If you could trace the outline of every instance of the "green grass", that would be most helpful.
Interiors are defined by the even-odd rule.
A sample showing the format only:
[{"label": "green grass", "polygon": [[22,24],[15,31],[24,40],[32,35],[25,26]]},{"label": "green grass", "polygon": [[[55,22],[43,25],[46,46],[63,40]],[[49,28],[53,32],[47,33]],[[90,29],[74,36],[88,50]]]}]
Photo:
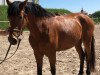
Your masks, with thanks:
[{"label": "green grass", "polygon": [[4,23],[5,22],[1,23],[0,21],[0,29],[7,29],[9,25],[10,24],[6,22]]},{"label": "green grass", "polygon": [[[7,6],[0,6],[0,21],[7,21],[8,20],[7,17]],[[8,27],[8,23],[0,22],[0,29],[6,29]]]},{"label": "green grass", "polygon": [[0,6],[0,21],[4,21],[8,20],[7,17],[7,6]]}]

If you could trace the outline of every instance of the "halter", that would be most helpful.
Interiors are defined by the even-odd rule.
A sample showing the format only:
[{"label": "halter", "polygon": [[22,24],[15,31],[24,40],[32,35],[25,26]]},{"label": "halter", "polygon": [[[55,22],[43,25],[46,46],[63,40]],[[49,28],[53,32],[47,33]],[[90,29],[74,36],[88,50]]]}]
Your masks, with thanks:
[{"label": "halter", "polygon": [[[5,56],[3,60],[0,60],[1,61],[0,64],[1,64],[6,60],[10,59],[17,51],[19,47],[20,43],[22,39],[21,35],[22,37],[23,28],[22,28],[19,30],[15,28],[15,29],[12,30],[12,32],[18,32],[17,33],[17,35],[16,35],[13,33],[12,33],[12,37],[13,35],[17,38],[17,41],[14,40],[16,40],[16,39],[9,37],[8,36],[8,40],[10,43],[9,47]],[[17,44],[17,43],[18,40],[18,44],[17,47],[15,51],[11,56],[7,58],[8,54],[10,50],[11,46]],[[26,15],[28,14],[25,14],[25,11],[23,16],[24,17],[20,16],[22,20],[21,23],[22,26],[24,22],[24,19],[26,19]],[[8,28],[8,32],[9,32],[11,28]],[[15,42],[15,44],[13,41],[12,43],[12,38]]]}]

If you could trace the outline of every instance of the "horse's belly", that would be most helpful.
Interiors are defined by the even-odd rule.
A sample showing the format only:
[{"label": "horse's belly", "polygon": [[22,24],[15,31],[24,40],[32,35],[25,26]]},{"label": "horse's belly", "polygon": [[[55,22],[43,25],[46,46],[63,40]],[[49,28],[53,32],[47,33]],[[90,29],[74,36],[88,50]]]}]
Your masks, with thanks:
[{"label": "horse's belly", "polygon": [[74,34],[72,34],[71,33],[64,35],[65,34],[61,35],[60,35],[58,43],[58,51],[66,50],[67,49],[71,48],[77,44],[81,38],[82,34],[81,33],[77,34],[72,33]]},{"label": "horse's belly", "polygon": [[63,51],[71,48],[75,46],[74,42],[73,44],[69,43],[71,44],[64,44],[60,45],[60,47],[56,50],[59,51]]},{"label": "horse's belly", "polygon": [[77,41],[73,40],[75,41],[71,41],[67,40],[69,41],[64,41],[64,42],[59,44],[57,51],[61,51],[72,48],[73,47],[74,47],[78,40]]}]

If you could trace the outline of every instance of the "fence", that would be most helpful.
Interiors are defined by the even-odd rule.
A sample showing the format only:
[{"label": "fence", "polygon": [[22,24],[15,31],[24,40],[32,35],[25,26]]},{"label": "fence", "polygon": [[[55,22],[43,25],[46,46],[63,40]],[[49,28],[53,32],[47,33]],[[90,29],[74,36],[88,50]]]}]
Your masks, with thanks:
[{"label": "fence", "polygon": [[9,21],[0,21],[0,23],[5,23],[5,22],[9,23]]},{"label": "fence", "polygon": [[9,26],[9,21],[0,21],[0,29],[3,29],[4,30],[8,28]]}]

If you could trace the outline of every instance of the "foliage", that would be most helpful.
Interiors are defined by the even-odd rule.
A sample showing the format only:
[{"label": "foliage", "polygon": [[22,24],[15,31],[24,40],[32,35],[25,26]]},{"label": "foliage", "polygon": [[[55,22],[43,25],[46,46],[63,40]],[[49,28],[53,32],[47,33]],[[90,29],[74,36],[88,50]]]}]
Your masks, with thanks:
[{"label": "foliage", "polygon": [[100,11],[96,11],[96,12],[91,15],[91,16],[95,18],[100,17]]},{"label": "foliage", "polygon": [[7,22],[3,23],[5,22],[0,22],[0,29],[7,29],[9,25],[9,23]]},{"label": "foliage", "polygon": [[62,9],[46,9],[47,11],[58,14],[67,14],[72,13],[68,10]]},{"label": "foliage", "polygon": [[7,20],[7,6],[0,6],[0,21],[4,21]]},{"label": "foliage", "polygon": [[[8,20],[7,17],[7,6],[0,6],[0,21],[7,21]],[[8,23],[0,22],[0,29],[6,29],[8,27]]]},{"label": "foliage", "polygon": [[93,18],[94,22],[98,24],[99,22],[100,24],[100,11],[97,11],[90,16]]}]

